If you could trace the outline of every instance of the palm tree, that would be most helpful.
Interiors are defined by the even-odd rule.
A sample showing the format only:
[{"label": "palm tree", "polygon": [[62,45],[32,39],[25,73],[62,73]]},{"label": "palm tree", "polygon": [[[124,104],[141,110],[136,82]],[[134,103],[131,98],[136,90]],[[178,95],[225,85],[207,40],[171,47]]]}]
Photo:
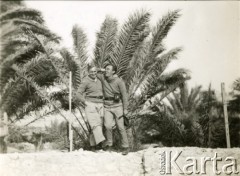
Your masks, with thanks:
[{"label": "palm tree", "polygon": [[33,9],[26,8],[21,1],[3,1],[1,5],[2,11],[0,16],[1,30],[1,55],[0,59],[1,63],[0,91],[1,97],[0,103],[2,111],[6,111],[12,122],[15,119],[20,119],[30,112],[37,110],[45,105],[47,102],[37,95],[33,87],[32,87],[18,75],[14,68],[16,68],[26,75],[34,75],[34,81],[40,86],[44,86],[48,87],[52,85],[54,81],[58,76],[56,71],[52,62],[55,53],[54,50],[55,46],[59,43],[59,37],[58,37],[44,26],[44,21],[40,13]]},{"label": "palm tree", "polygon": [[[117,73],[125,82],[129,93],[130,101],[129,111],[131,116],[135,119],[133,122],[134,123],[138,116],[138,112],[141,111],[147,100],[159,95],[161,96],[161,100],[181,84],[190,78],[187,69],[178,69],[169,73],[164,72],[168,65],[173,59],[177,59],[177,55],[183,49],[179,48],[175,48],[167,51],[163,43],[168,33],[180,16],[178,9],[174,11],[170,12],[158,21],[157,25],[151,29],[149,25],[150,13],[143,11],[138,11],[131,15],[130,15],[128,19],[119,30],[117,20],[108,16],[106,18],[97,34],[96,46],[95,46],[93,62],[99,67],[104,67],[107,63],[111,63],[117,65]],[[134,133],[135,128],[132,128]]]},{"label": "palm tree", "polygon": [[162,102],[157,97],[154,101],[150,101],[150,106],[148,107],[152,110],[152,115],[148,113],[148,115],[143,115],[143,121],[139,127],[139,132],[143,135],[147,132],[156,131],[154,135],[149,139],[159,138],[158,140],[162,141],[166,145],[170,146],[174,145],[181,146],[185,145],[194,146],[199,146],[203,144],[203,134],[202,129],[198,121],[199,119],[199,115],[197,111],[201,103],[201,99],[200,94],[201,86],[193,87],[190,92],[185,82],[180,85],[178,89],[166,97],[166,101]]},{"label": "palm tree", "polygon": [[[146,97],[150,98],[160,93],[164,97],[176,88],[181,83],[190,78],[186,69],[179,69],[169,73],[164,73],[164,71],[172,60],[177,58],[178,53],[182,50],[178,47],[168,51],[167,52],[163,44],[163,41],[172,27],[180,16],[178,9],[174,11],[170,12],[161,19],[153,29],[150,29],[149,23],[150,15],[148,12],[142,11],[138,11],[130,16],[126,22],[124,23],[119,32],[117,32],[117,20],[108,16],[103,23],[100,30],[97,34],[97,40],[94,52],[94,61],[99,67],[103,67],[108,63],[112,63],[116,65],[118,69],[117,73],[125,82],[129,93],[131,106],[129,107],[130,111],[135,112],[137,108],[141,109],[142,105],[147,101]],[[137,95],[139,89],[141,93]]]},{"label": "palm tree", "polygon": [[233,84],[233,88],[231,93],[233,97],[233,99],[229,101],[229,105],[228,108],[230,112],[230,113],[235,114],[239,114],[240,112],[240,78],[239,78],[235,80]]},{"label": "palm tree", "polygon": [[[68,93],[68,87],[69,71],[72,71],[73,75],[73,84],[74,88],[77,88],[81,80],[86,74],[86,43],[85,45],[86,39],[85,35],[81,29],[75,26],[72,33],[74,41],[75,51],[73,55],[65,48],[61,49],[58,48],[59,38],[44,26],[44,21],[41,15],[38,11],[21,6],[22,7],[15,8],[8,10],[0,16],[0,20],[3,24],[2,29],[6,29],[10,26],[12,30],[11,32],[7,31],[1,37],[3,42],[1,43],[3,52],[1,56],[1,61],[3,61],[1,68],[1,90],[2,94],[1,101],[1,108],[7,112],[13,122],[25,117],[29,112],[42,110],[48,108],[48,110],[35,119],[41,118],[46,115],[53,113],[60,113],[65,119],[66,117],[59,111],[62,109],[68,109],[68,102],[65,98]],[[79,132],[79,136],[85,141],[87,134],[84,134],[85,128],[81,124],[83,133]],[[49,93],[53,86],[61,88],[61,91]],[[75,108],[76,101],[74,101],[73,108]]]},{"label": "palm tree", "polygon": [[[203,130],[204,136],[204,138],[203,145],[207,147],[213,147],[213,141],[216,135],[222,135],[222,134],[224,131],[222,127],[224,126],[214,123],[216,122],[219,123],[218,120],[219,119],[222,117],[222,108],[221,104],[217,99],[215,92],[211,87],[211,85],[210,83],[208,90],[205,90],[200,93],[201,100],[201,104],[199,106],[197,110],[199,115],[200,115],[199,123],[201,124]],[[221,129],[221,131],[216,131],[217,128],[217,130]]]},{"label": "palm tree", "polygon": [[199,123],[199,115],[197,112],[198,107],[201,103],[201,99],[200,94],[201,86],[198,86],[194,88],[192,88],[190,93],[189,94],[188,88],[186,84],[182,84],[180,87],[180,92],[178,93],[172,93],[173,97],[168,96],[167,98],[170,104],[171,105],[167,106],[167,111],[180,121],[184,126],[185,133],[184,138],[184,144],[189,145],[202,145],[203,143],[203,134],[202,129]]}]

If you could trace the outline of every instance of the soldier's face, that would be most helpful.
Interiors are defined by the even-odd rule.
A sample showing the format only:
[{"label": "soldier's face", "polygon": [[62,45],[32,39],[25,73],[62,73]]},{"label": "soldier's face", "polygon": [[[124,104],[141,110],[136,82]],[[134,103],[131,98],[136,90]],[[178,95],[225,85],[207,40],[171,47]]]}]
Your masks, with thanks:
[{"label": "soldier's face", "polygon": [[112,74],[116,73],[113,71],[113,67],[110,65],[109,65],[104,69],[106,70],[105,75],[106,77],[110,77],[114,75]]},{"label": "soldier's face", "polygon": [[97,72],[96,67],[94,67],[90,69],[89,72],[89,76],[94,79],[97,77]]}]

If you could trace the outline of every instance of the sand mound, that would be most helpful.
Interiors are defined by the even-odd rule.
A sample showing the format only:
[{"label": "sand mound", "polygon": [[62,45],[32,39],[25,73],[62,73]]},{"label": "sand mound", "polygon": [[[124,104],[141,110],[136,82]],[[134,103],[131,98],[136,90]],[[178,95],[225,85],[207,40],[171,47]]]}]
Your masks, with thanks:
[{"label": "sand mound", "polygon": [[[34,176],[67,176],[84,175],[94,176],[98,175],[105,176],[139,176],[137,175],[154,176],[169,173],[169,175],[182,175],[181,172],[188,174],[185,172],[193,173],[189,175],[201,175],[204,171],[206,175],[217,175],[213,172],[221,172],[220,175],[226,175],[227,173],[232,171],[232,175],[239,175],[236,170],[240,170],[240,148],[226,149],[209,149],[193,147],[175,148],[163,147],[165,148],[151,148],[135,152],[131,152],[126,156],[121,155],[121,153],[100,151],[94,152],[80,150],[69,153],[55,152],[31,153],[24,153],[0,154],[0,176],[25,176],[29,175]],[[208,160],[210,158],[211,161],[206,161],[205,165],[201,164],[204,160]],[[221,157],[222,161],[219,161]]]}]

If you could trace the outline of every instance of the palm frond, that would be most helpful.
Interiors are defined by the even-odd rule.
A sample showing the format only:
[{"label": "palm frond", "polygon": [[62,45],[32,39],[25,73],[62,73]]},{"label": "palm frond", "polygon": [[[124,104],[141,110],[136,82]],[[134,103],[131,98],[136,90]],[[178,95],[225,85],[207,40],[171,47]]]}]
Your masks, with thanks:
[{"label": "palm frond", "polygon": [[60,52],[61,55],[64,59],[69,70],[70,71],[72,72],[72,83],[74,88],[77,88],[79,85],[81,81],[80,69],[74,58],[74,57],[67,49],[63,48]]},{"label": "palm frond", "polygon": [[159,101],[161,101],[172,92],[181,84],[190,78],[188,71],[185,69],[179,69],[170,73],[162,75],[157,78],[153,78],[150,80],[149,81],[147,85],[143,86],[142,90],[140,95],[130,99],[130,104],[134,106],[135,106],[135,104],[140,108],[143,106],[146,101],[152,98],[156,95],[159,95]]},{"label": "palm frond", "polygon": [[173,91],[183,83],[191,78],[188,70],[184,69],[178,69],[170,73],[162,75],[162,78],[160,82],[163,83],[164,87],[166,87],[166,89],[161,94],[161,99],[165,98],[169,93]]},{"label": "palm frond", "polygon": [[16,33],[16,30],[19,29],[15,26],[14,26],[12,22],[9,23],[5,25],[3,25],[1,26],[1,30],[0,37],[1,35],[1,40],[5,39],[5,37],[9,36],[11,34]]},{"label": "palm frond", "polygon": [[142,82],[145,78],[146,74],[147,76],[149,72],[155,63],[157,59],[157,56],[165,50],[164,46],[162,45],[162,41],[167,35],[167,34],[176,21],[180,16],[179,14],[179,10],[174,10],[176,11],[170,12],[166,15],[158,22],[157,26],[153,29],[153,33],[152,38],[146,60],[147,61],[142,69],[141,78],[139,78],[139,82],[137,86],[135,86],[135,88],[134,92],[137,90],[142,83]]},{"label": "palm frond", "polygon": [[142,71],[142,70],[144,66],[147,61],[146,60],[147,57],[146,56],[149,49],[149,41],[144,41],[139,47],[134,54],[132,59],[130,62],[126,72],[125,81],[126,86],[129,91],[130,95],[133,91],[133,90],[137,85],[141,75]]},{"label": "palm frond", "polygon": [[10,116],[14,115],[23,104],[27,102],[27,98],[26,100],[27,95],[31,94],[30,92],[32,91],[28,86],[25,81],[22,80],[17,77],[13,78],[11,78],[5,87],[2,95],[0,105],[3,110]]},{"label": "palm frond", "polygon": [[[178,107],[178,111],[183,111],[184,110],[184,106],[182,101],[181,100],[181,96],[173,91],[172,94],[173,95],[176,106],[177,109]],[[179,86],[180,88],[180,85]]]},{"label": "palm frond", "polygon": [[183,49],[179,48],[175,48],[155,59],[155,63],[154,61],[149,69],[148,67],[148,70],[143,69],[141,75],[140,79],[136,87],[135,88],[135,92],[140,86],[144,86],[151,85],[152,80],[155,79],[161,75],[168,65],[172,60],[173,59],[177,59],[177,54]]},{"label": "palm frond", "polygon": [[51,61],[52,61],[57,73],[58,73],[59,77],[55,80],[55,85],[61,89],[63,90],[67,88],[69,84],[69,69],[66,63],[65,59],[60,57],[61,58],[55,57],[51,57]]},{"label": "palm frond", "polygon": [[35,57],[38,53],[43,52],[43,48],[36,42],[32,41],[32,43],[24,47],[15,53],[10,55],[6,58],[1,58],[5,60],[2,60],[2,63],[5,64],[5,62],[12,62],[22,64],[29,60],[33,57]]},{"label": "palm frond", "polygon": [[204,143],[204,133],[202,127],[198,121],[194,120],[193,119],[191,129],[191,133],[193,137],[193,139],[196,145],[198,146],[202,146]]},{"label": "palm frond", "polygon": [[178,107],[175,100],[176,99],[169,96],[166,97],[168,101],[170,104],[171,105],[167,107],[172,110],[170,110],[172,114],[173,111],[174,112],[179,113],[180,112],[179,107],[179,105]]},{"label": "palm frond", "polygon": [[233,85],[233,89],[237,91],[240,91],[240,78],[238,78],[234,81]]},{"label": "palm frond", "polygon": [[29,40],[22,38],[18,38],[16,37],[11,40],[7,42],[2,44],[2,47],[6,49],[13,48],[12,52],[15,48],[21,48],[29,44],[30,42]]},{"label": "palm frond", "polygon": [[157,24],[155,28],[153,28],[152,41],[151,47],[150,50],[150,55],[151,53],[153,60],[159,54],[163,51],[162,45],[162,41],[167,35],[169,31],[175,23],[178,18],[180,17],[179,10],[175,10],[175,11],[170,12],[161,19]]},{"label": "palm frond", "polygon": [[77,54],[78,57],[76,61],[80,68],[80,71],[81,79],[86,76],[87,72],[87,61],[88,57],[87,52],[87,37],[83,30],[79,27],[76,24],[74,27],[73,25],[72,34],[74,46],[74,49]]},{"label": "palm frond", "polygon": [[32,43],[32,44],[22,49],[11,55],[3,61],[2,60],[1,71],[1,77],[0,79],[1,81],[0,85],[1,89],[0,89],[1,91],[4,85],[5,85],[9,78],[14,77],[15,72],[12,70],[11,66],[14,64],[22,65],[29,61],[30,60],[35,57],[42,51],[40,46],[35,42]]},{"label": "palm frond", "polygon": [[[66,121],[69,122],[69,121],[59,108],[54,104],[48,96],[48,93],[46,91],[46,87],[44,86],[40,87],[33,79],[35,78],[32,78],[28,75],[24,73],[16,66],[12,67],[14,68],[17,74],[17,76],[28,83],[34,90],[37,95],[42,99],[47,101]],[[85,135],[80,134],[76,128],[72,125],[73,130],[80,136],[83,141],[87,140],[86,139],[85,136],[88,136],[88,134],[82,126],[82,128],[85,133]]]},{"label": "palm frond", "polygon": [[[20,50],[6,58],[3,58],[1,68],[1,73],[3,74],[6,72],[3,70],[8,70],[11,65],[14,64],[22,65],[24,64],[33,58],[42,53],[46,54],[49,57],[51,53],[46,48],[46,47],[49,48],[51,47],[51,51],[52,50],[54,46],[53,45],[49,46],[47,46],[51,43],[47,41],[41,41],[38,37],[31,33],[31,36],[33,37],[29,37],[28,45],[24,47]],[[48,58],[47,58],[47,59],[51,60]]]},{"label": "palm frond", "polygon": [[1,3],[1,7],[0,5],[1,10],[0,12],[3,13],[4,13],[11,10],[16,8],[23,7],[24,5],[23,0],[7,1],[9,0],[2,0]]},{"label": "palm frond", "polygon": [[42,51],[40,52],[42,52],[48,56],[48,59],[51,59],[49,58],[56,48],[56,44],[58,44],[60,39],[60,38],[56,36],[48,37],[39,35],[41,36],[36,35],[33,31],[32,31],[28,29],[25,29],[25,32],[30,39],[28,40],[33,40],[38,44]]},{"label": "palm frond", "polygon": [[[34,119],[23,126],[27,126],[35,122],[40,119],[45,118],[48,116],[53,115],[56,113],[56,109],[51,110],[53,109],[47,109],[49,110],[45,110],[43,113],[39,114],[40,111],[36,111],[34,112],[38,112],[38,116],[36,115],[35,119]],[[43,109],[46,107],[42,108]]]},{"label": "palm frond", "polygon": [[0,15],[0,21],[1,23],[7,20],[12,20],[18,18],[18,19],[31,20],[35,21],[41,24],[44,22],[43,18],[41,14],[42,13],[34,9],[30,9],[25,7],[21,7],[21,8],[14,9],[6,12]]},{"label": "palm frond", "polygon": [[143,12],[137,12],[130,16],[128,20],[123,26],[120,32],[116,47],[114,50],[113,56],[111,57],[112,61],[117,67],[117,74],[121,77],[125,75],[128,66],[130,61],[131,61],[132,57],[136,50],[147,36],[148,36],[149,32],[149,27],[148,25],[150,14],[146,12],[142,11]]},{"label": "palm frond", "polygon": [[36,22],[32,20],[26,20],[18,18],[17,18],[13,20],[8,20],[4,21],[5,24],[4,25],[8,24],[6,23],[11,23],[16,26],[20,27],[23,31],[30,30],[34,33],[36,34],[43,35],[49,38],[55,38],[59,39],[59,37],[55,34],[53,33],[43,25]]},{"label": "palm frond", "polygon": [[197,99],[197,95],[198,97],[201,90],[201,86],[197,86],[197,87],[191,89],[190,96],[189,94],[188,101],[188,106],[192,108],[197,106],[199,102],[200,99]]},{"label": "palm frond", "polygon": [[153,79],[152,80],[143,90],[144,93],[150,97],[154,96],[159,93],[161,93],[160,98],[161,99],[165,98],[166,96],[167,95],[177,88],[178,86],[187,80],[190,79],[189,72],[185,69],[179,69],[167,74],[165,74],[156,79],[157,78]]},{"label": "palm frond", "polygon": [[39,96],[36,95],[38,94],[33,94],[35,95],[31,96],[31,100],[28,100],[28,102],[24,104],[23,104],[21,108],[19,106],[19,111],[18,113],[17,111],[18,115],[16,120],[18,120],[22,119],[31,112],[36,111],[37,111],[41,110],[44,106],[45,104],[46,106],[47,101],[42,100]]},{"label": "palm frond", "polygon": [[1,36],[1,58],[0,60],[2,60],[6,58],[10,55],[21,50],[28,44],[32,42],[33,42],[29,36],[24,33],[22,29],[17,26],[16,26],[11,22],[7,24],[2,26],[1,25],[2,32],[0,38]]},{"label": "palm frond", "polygon": [[164,114],[168,122],[169,125],[170,123],[170,128],[168,129],[168,133],[172,134],[171,135],[172,138],[174,135],[178,136],[177,138],[179,139],[180,137],[180,141],[183,141],[186,134],[186,129],[185,129],[183,124],[182,124],[180,119],[175,117],[175,116],[169,113],[166,113]]},{"label": "palm frond", "polygon": [[102,68],[108,63],[111,58],[109,57],[112,55],[113,49],[116,43],[115,38],[116,40],[117,28],[117,20],[108,16],[107,16],[101,27],[100,31],[97,34],[97,39],[94,51],[94,62],[97,67]]},{"label": "palm frond", "polygon": [[28,74],[28,76],[31,76],[34,82],[35,82],[40,86],[48,86],[52,85],[54,81],[57,77],[58,76],[56,71],[52,63],[46,56],[47,55],[40,54],[26,63],[25,63],[23,67],[20,67],[22,72]]}]

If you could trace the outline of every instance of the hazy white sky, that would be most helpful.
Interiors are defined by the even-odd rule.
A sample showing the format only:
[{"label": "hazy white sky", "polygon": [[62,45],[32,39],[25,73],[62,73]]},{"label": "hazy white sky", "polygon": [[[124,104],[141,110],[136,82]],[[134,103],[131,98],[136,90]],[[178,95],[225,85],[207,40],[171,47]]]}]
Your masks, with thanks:
[{"label": "hazy white sky", "polygon": [[77,24],[84,29],[88,37],[89,43],[89,54],[92,55],[95,39],[96,32],[100,29],[101,24],[104,20],[106,15],[110,15],[118,20],[120,25],[126,21],[128,16],[136,10],[143,8],[151,12],[151,25],[154,26],[160,18],[170,10],[181,9],[181,16],[164,41],[168,49],[180,46],[184,49],[179,56],[179,60],[172,62],[169,66],[168,71],[182,67],[190,69],[192,78],[189,82],[190,86],[201,85],[206,89],[211,82],[213,88],[219,91],[221,82],[225,82],[227,90],[230,90],[230,86],[235,79],[240,76],[240,48],[239,44],[240,40],[240,13],[239,15],[240,2],[234,1],[227,2],[222,1],[218,2],[208,1],[197,2],[189,1],[149,1],[151,2],[143,1],[73,1],[26,1],[27,6],[41,11],[48,27],[63,39],[63,45],[69,48],[72,47],[71,31],[74,24]]}]

